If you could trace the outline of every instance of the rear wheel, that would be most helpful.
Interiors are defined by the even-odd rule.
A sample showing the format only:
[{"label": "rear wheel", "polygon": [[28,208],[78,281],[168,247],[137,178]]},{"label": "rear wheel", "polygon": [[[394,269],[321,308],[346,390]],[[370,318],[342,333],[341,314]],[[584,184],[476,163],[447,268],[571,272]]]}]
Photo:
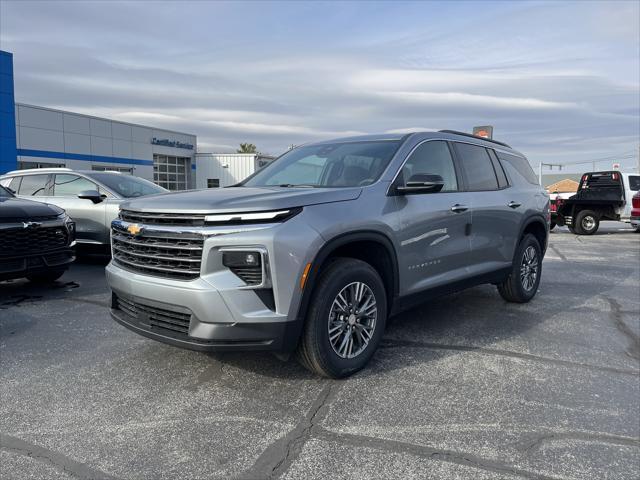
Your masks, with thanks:
[{"label": "rear wheel", "polygon": [[575,221],[575,229],[577,234],[584,235],[592,235],[598,230],[599,226],[599,218],[597,214],[593,211],[589,210],[581,210],[577,215]]},{"label": "rear wheel", "polygon": [[511,272],[507,279],[497,286],[500,295],[508,302],[521,303],[525,303],[531,300],[536,294],[540,280],[542,268],[542,253],[540,245],[535,236],[531,234],[527,234],[522,239],[518,245]]},{"label": "rear wheel", "polygon": [[51,283],[55,281],[63,275],[66,269],[52,269],[47,271],[38,273],[30,274],[25,278],[34,283]]},{"label": "rear wheel", "polygon": [[330,263],[322,274],[314,291],[297,353],[298,360],[307,368],[320,375],[332,378],[340,378],[348,376],[363,368],[368,362],[377,348],[385,328],[387,312],[386,294],[383,282],[375,269],[365,262],[356,259],[340,258]]}]

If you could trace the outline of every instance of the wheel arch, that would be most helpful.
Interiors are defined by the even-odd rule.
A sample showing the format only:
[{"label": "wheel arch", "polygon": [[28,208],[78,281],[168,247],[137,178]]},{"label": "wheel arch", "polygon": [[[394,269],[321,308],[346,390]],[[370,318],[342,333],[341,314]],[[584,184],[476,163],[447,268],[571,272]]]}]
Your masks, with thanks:
[{"label": "wheel arch", "polygon": [[286,342],[287,350],[293,350],[298,342],[313,293],[319,277],[324,268],[333,258],[346,257],[362,260],[370,264],[381,275],[387,294],[387,309],[389,313],[399,290],[399,276],[397,255],[392,242],[388,236],[378,231],[361,230],[361,231],[351,232],[337,236],[325,243],[312,260],[311,269],[308,275],[295,318],[291,323]]},{"label": "wheel arch", "polygon": [[527,234],[531,233],[536,237],[541,247],[544,255],[547,248],[549,231],[547,223],[544,217],[541,215],[536,214],[526,219],[522,224],[518,238],[518,242]]}]

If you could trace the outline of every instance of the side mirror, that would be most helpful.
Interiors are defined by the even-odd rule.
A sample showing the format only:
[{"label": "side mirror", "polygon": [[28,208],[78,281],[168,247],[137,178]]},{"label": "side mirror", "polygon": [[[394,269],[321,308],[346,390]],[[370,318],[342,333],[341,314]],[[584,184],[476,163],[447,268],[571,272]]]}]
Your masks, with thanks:
[{"label": "side mirror", "polygon": [[440,175],[424,174],[414,174],[408,180],[405,185],[400,185],[395,189],[401,194],[430,193],[436,193],[442,190],[444,186],[444,180]]},{"label": "side mirror", "polygon": [[104,197],[96,190],[87,190],[80,192],[77,196],[81,199],[86,199],[90,200],[95,204],[101,203],[104,199]]}]

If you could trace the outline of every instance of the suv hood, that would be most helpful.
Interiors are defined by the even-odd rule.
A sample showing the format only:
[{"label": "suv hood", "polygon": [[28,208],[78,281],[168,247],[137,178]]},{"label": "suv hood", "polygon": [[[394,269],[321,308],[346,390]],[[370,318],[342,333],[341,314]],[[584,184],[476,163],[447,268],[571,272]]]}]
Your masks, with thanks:
[{"label": "suv hood", "polygon": [[146,212],[189,213],[234,213],[267,211],[326,203],[346,201],[358,198],[362,190],[360,187],[344,188],[296,188],[274,187],[229,187],[220,189],[193,190],[185,192],[149,197],[144,197],[122,203],[120,208]]},{"label": "suv hood", "polygon": [[12,197],[8,198],[0,198],[0,222],[23,220],[27,220],[32,217],[53,217],[63,213],[64,210],[56,206],[39,202]]}]

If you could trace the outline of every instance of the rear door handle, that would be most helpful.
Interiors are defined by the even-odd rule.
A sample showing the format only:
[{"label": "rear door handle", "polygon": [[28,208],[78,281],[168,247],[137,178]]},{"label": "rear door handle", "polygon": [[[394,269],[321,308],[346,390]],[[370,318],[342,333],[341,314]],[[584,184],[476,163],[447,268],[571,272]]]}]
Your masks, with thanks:
[{"label": "rear door handle", "polygon": [[516,203],[518,202],[511,201],[508,205],[509,208],[515,209],[521,206],[521,203]]},{"label": "rear door handle", "polygon": [[451,211],[456,213],[460,213],[465,211],[468,210],[468,207],[464,205],[456,204],[451,207]]}]

